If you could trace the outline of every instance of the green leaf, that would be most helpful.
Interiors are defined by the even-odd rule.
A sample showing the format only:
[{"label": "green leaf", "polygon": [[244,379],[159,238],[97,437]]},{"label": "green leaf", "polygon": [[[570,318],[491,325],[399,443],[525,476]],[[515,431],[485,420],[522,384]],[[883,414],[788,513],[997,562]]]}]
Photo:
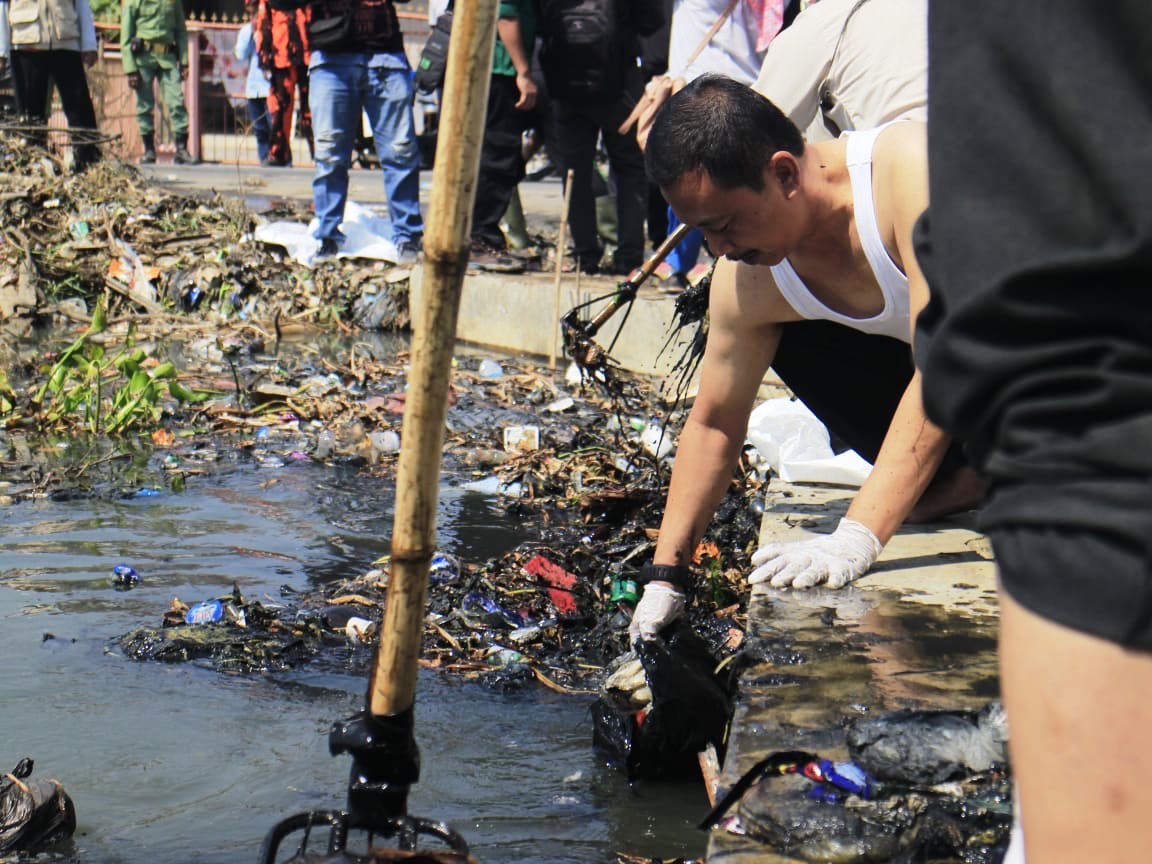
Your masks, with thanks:
[{"label": "green leaf", "polygon": [[190,403],[197,404],[205,401],[210,398],[212,394],[206,391],[194,391],[185,387],[175,380],[168,381],[169,392],[173,398],[182,403]]}]

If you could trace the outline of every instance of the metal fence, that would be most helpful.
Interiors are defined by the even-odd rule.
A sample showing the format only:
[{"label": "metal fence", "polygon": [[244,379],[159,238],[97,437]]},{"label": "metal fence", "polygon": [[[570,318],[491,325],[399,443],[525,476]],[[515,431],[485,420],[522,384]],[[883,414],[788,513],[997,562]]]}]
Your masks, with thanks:
[{"label": "metal fence", "polygon": [[[236,59],[233,52],[240,22],[189,20],[189,75],[183,86],[189,117],[189,148],[193,155],[207,162],[256,164],[258,160],[244,93],[249,63]],[[135,161],[143,151],[142,142],[137,129],[135,96],[122,69],[120,46],[106,37],[118,35],[118,25],[98,23],[98,62],[86,72],[100,130],[112,139],[103,149],[127,161]],[[409,60],[414,66],[430,30],[426,12],[399,12]],[[57,97],[54,93],[48,133],[50,146],[62,153],[68,149],[67,123]],[[170,123],[162,101],[157,98],[156,143],[161,162],[175,152]],[[295,165],[311,165],[306,140],[294,133],[292,144]],[[426,8],[424,3],[411,3],[408,8]],[[12,95],[0,88],[0,98]]]}]

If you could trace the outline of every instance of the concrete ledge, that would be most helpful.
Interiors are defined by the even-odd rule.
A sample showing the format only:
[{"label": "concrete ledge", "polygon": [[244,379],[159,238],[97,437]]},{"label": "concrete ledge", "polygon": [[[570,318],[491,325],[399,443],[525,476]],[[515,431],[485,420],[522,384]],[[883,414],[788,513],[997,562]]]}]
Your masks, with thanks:
[{"label": "concrete ledge", "polygon": [[[618,284],[615,279],[564,274],[557,305],[554,275],[541,273],[500,274],[471,271],[464,279],[456,338],[463,342],[548,358],[555,350],[558,365],[566,367],[571,359],[564,356],[559,319],[575,305],[604,297],[580,317],[587,319],[607,305]],[[689,335],[681,334],[666,348],[671,332],[676,299],[647,287],[642,287],[625,322],[626,308],[619,309],[595,338],[605,349],[620,334],[610,354],[622,368],[636,373],[660,377],[667,375],[685,348]],[[412,271],[410,305],[416,327],[423,296],[423,267],[416,267]]]},{"label": "concrete ledge", "polygon": [[[747,650],[760,659],[741,674],[737,703],[719,781],[721,791],[731,787],[744,771],[771,752],[798,749],[814,750],[831,759],[846,757],[840,726],[846,718],[904,708],[975,709],[998,695],[996,644],[998,621],[994,565],[988,540],[972,528],[974,517],[968,515],[929,525],[904,526],[888,544],[874,570],[843,590],[769,591],[754,596],[749,604]],[[856,493],[856,489],[788,484],[773,480],[766,496],[767,510],[761,527],[761,542],[802,539],[814,532],[831,532]],[[795,861],[750,838],[715,829],[710,836],[706,861],[730,864],[782,864]]]}]

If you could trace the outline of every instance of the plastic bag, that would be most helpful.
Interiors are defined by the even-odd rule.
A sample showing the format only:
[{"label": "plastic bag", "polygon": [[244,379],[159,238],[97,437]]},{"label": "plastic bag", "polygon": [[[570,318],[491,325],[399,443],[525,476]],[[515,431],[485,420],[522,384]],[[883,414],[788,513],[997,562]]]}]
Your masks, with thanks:
[{"label": "plastic bag", "polygon": [[658,639],[640,642],[637,650],[652,697],[649,706],[638,710],[626,696],[606,690],[593,706],[593,744],[625,768],[629,782],[639,779],[673,779],[698,777],[700,772],[698,754],[710,743],[716,746],[719,758],[723,758],[725,734],[731,711],[730,693],[715,673],[716,661],[704,640],[681,618],[665,630]]},{"label": "plastic bag", "polygon": [[782,397],[765,400],[751,412],[746,438],[782,481],[801,483],[822,483],[860,487],[867,478],[872,466],[854,451],[849,450],[839,454],[833,453],[828,432],[822,422],[800,400]]},{"label": "plastic bag", "polygon": [[11,773],[0,775],[0,853],[13,852],[34,852],[73,834],[76,826],[76,817],[73,803],[61,785],[54,779],[28,780],[33,768],[33,760],[26,758],[21,760]]}]

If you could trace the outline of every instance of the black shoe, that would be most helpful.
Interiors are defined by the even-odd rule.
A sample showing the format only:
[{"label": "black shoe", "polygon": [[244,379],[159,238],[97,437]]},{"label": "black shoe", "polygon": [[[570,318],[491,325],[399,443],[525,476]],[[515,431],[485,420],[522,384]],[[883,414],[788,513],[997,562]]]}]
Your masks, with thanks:
[{"label": "black shoe", "polygon": [[402,241],[396,245],[396,259],[393,263],[399,266],[414,266],[417,262],[422,248],[420,243],[412,241]]},{"label": "black shoe", "polygon": [[505,250],[498,249],[480,241],[472,241],[470,248],[468,267],[472,269],[477,269],[489,272],[510,273],[522,272],[526,269],[525,262],[507,254]]},{"label": "black shoe", "polygon": [[139,160],[139,164],[146,165],[155,164],[157,160],[155,149],[145,149]]},{"label": "black shoe", "polygon": [[291,167],[291,162],[287,160],[275,159],[266,156],[260,163],[261,167]]},{"label": "black shoe", "polygon": [[338,254],[340,250],[340,241],[335,238],[322,238],[320,244],[320,248],[314,256],[312,261],[330,260],[335,258]]},{"label": "black shoe", "polygon": [[176,136],[175,141],[175,153],[174,160],[175,164],[198,164],[199,160],[193,156],[187,148],[188,134],[181,134]]}]

